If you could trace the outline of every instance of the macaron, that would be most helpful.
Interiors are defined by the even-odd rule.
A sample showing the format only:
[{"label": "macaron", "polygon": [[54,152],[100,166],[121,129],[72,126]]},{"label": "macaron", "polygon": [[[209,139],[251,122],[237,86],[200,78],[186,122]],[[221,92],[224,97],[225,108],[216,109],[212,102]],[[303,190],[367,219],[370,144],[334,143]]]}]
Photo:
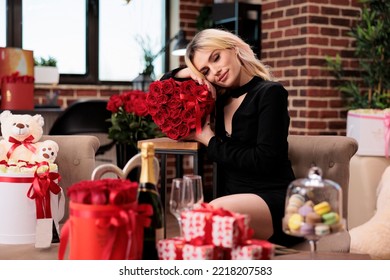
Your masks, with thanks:
[{"label": "macaron", "polygon": [[339,220],[339,215],[335,212],[330,212],[328,213],[327,213],[323,215],[322,214],[323,223],[328,225],[332,225],[338,222]]},{"label": "macaron", "polygon": [[294,205],[287,205],[286,209],[286,213],[291,213],[289,214],[298,213],[298,209],[300,209],[296,206]]},{"label": "macaron", "polygon": [[314,212],[313,211],[313,207],[309,205],[305,204],[298,209],[298,213],[304,217],[306,217],[308,213]]},{"label": "macaron", "polygon": [[304,204],[305,200],[305,199],[302,195],[298,194],[295,194],[291,195],[288,201],[288,205],[295,206],[299,208],[300,207]]},{"label": "macaron", "polygon": [[315,234],[314,233],[314,226],[312,224],[304,223],[303,223],[300,228],[300,234],[304,236],[309,235]]},{"label": "macaron", "polygon": [[319,215],[322,215],[331,211],[331,208],[329,203],[325,201],[324,201],[320,203],[315,205],[314,206],[313,208],[315,212]]},{"label": "macaron", "polygon": [[321,224],[317,224],[315,227],[315,234],[319,236],[321,236],[326,235],[330,233],[330,229],[329,225]]},{"label": "macaron", "polygon": [[288,221],[288,225],[289,229],[294,230],[298,230],[300,228],[303,221],[303,217],[299,214],[296,213],[291,215]]},{"label": "macaron", "polygon": [[312,213],[308,213],[305,218],[306,223],[313,224],[311,225],[315,224],[323,222],[322,221],[322,217],[316,213],[314,212],[310,212]]}]

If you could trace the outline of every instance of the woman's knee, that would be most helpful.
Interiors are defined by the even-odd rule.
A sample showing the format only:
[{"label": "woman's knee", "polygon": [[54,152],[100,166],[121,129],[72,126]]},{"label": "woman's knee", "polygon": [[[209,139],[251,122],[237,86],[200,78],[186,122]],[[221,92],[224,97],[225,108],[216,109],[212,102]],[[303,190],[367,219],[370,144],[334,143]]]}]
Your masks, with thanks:
[{"label": "woman's knee", "polygon": [[254,229],[255,233],[254,237],[262,239],[268,239],[273,233],[273,226],[272,217],[270,212],[268,206],[262,198],[256,195],[252,194],[235,194],[237,195],[232,195],[220,197],[210,202],[214,207],[223,208],[230,211],[248,215],[250,218],[250,226]]}]

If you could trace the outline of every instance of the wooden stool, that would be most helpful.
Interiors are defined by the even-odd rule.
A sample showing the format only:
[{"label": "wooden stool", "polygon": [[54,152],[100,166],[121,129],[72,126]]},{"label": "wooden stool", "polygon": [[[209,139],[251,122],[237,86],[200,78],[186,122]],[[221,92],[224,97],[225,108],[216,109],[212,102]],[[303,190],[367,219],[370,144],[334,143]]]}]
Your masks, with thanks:
[{"label": "wooden stool", "polygon": [[[161,155],[160,177],[160,194],[164,209],[165,221],[167,216],[166,204],[167,188],[167,155],[172,154],[176,155],[176,177],[183,177],[182,158],[183,155],[193,155],[193,166],[195,175],[203,175],[203,171],[202,158],[201,154],[203,145],[198,142],[193,141],[189,142],[182,142],[170,139],[171,138],[155,138],[151,139],[142,140],[138,141],[137,145],[139,149],[140,149],[143,142],[150,142],[154,143],[155,153]],[[164,227],[164,239],[166,236],[166,227]]]}]

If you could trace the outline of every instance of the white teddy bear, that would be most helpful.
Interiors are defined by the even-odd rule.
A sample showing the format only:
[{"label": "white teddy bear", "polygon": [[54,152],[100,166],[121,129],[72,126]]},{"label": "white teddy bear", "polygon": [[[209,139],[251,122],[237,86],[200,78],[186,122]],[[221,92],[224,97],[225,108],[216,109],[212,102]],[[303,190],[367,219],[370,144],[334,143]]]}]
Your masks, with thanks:
[{"label": "white teddy bear", "polygon": [[31,161],[34,162],[39,162],[46,161],[50,163],[54,163],[57,157],[58,152],[59,148],[58,144],[54,141],[50,140],[45,140],[45,141],[37,143],[37,150],[36,154],[32,157]]},{"label": "white teddy bear", "polygon": [[390,203],[389,205],[390,197],[390,166],[387,167],[382,175],[380,182],[377,189],[377,198],[376,213],[370,220],[363,224],[354,228],[349,231],[351,238],[351,245],[350,249],[351,253],[362,253],[369,254],[374,259],[390,259]]},{"label": "white teddy bear", "polygon": [[43,132],[44,119],[41,115],[37,114],[33,116],[26,114],[13,114],[7,110],[0,114],[1,131],[3,139],[0,142],[0,161],[5,160],[9,162],[21,160],[29,162],[33,156],[37,151],[37,142],[41,139]]}]

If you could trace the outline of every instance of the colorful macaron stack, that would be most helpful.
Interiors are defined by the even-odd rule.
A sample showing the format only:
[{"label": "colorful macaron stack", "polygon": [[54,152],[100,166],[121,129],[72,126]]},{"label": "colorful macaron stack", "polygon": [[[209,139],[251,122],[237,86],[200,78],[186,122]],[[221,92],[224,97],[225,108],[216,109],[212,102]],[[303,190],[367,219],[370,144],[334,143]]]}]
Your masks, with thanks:
[{"label": "colorful macaron stack", "polygon": [[292,194],[289,198],[285,209],[286,213],[283,223],[285,231],[292,235],[303,236],[321,236],[340,231],[343,227],[341,221],[339,213],[337,213],[336,209],[332,209],[331,204],[326,201],[322,201],[316,204],[312,201],[299,194]]}]

